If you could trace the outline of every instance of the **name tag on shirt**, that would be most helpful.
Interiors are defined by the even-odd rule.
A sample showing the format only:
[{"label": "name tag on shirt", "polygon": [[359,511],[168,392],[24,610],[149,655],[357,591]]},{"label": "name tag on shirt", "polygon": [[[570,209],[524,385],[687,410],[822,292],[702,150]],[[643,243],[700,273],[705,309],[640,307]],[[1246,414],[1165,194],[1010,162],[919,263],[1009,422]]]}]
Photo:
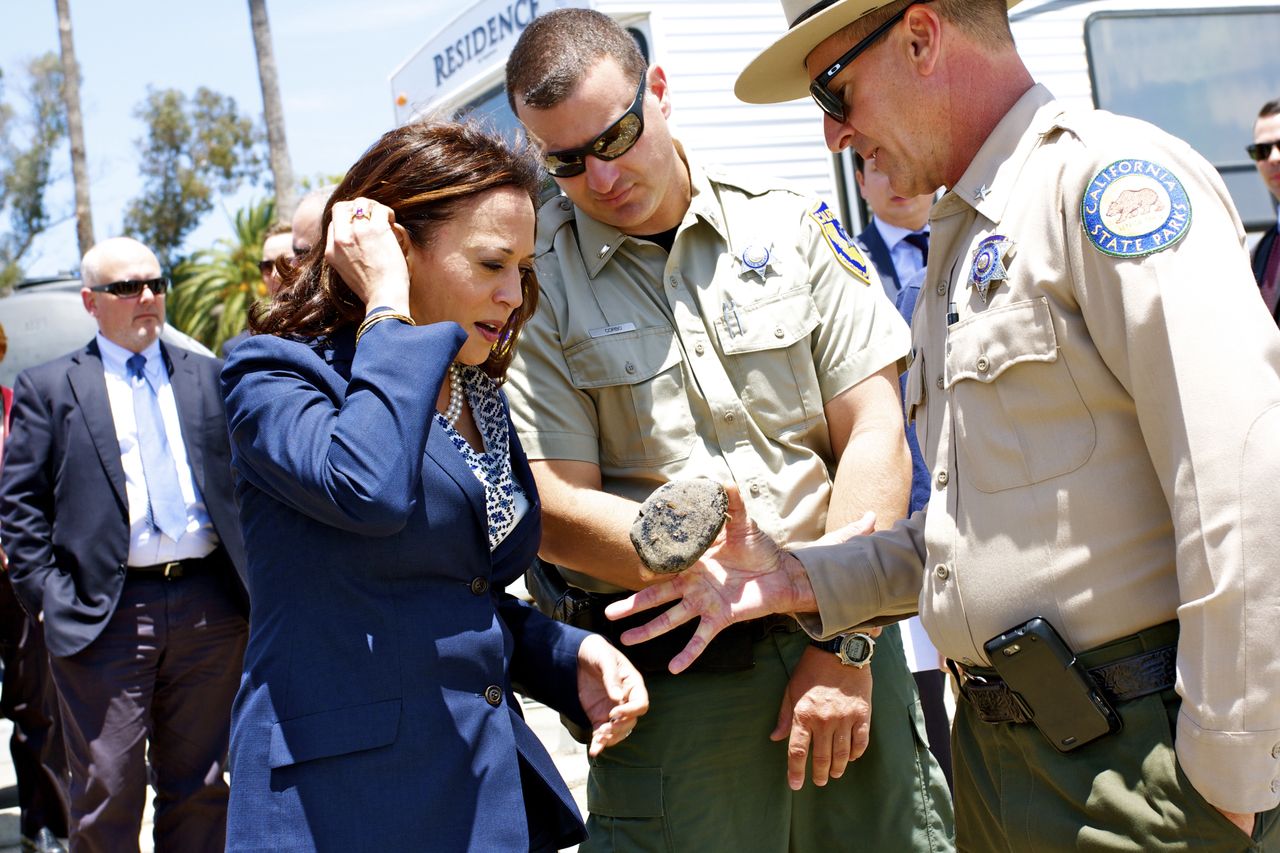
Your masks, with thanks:
[{"label": "name tag on shirt", "polygon": [[637,330],[635,324],[630,322],[622,323],[589,330],[589,336],[593,339]]}]

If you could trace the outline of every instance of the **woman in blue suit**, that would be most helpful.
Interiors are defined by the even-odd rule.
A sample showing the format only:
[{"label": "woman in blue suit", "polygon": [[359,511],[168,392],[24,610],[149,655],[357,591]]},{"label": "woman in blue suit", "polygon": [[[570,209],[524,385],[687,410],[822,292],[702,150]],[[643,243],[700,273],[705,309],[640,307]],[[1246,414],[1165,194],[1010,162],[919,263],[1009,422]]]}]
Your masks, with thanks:
[{"label": "woman in blue suit", "polygon": [[537,493],[499,389],[521,326],[534,310],[538,290],[532,269],[538,171],[527,154],[470,125],[418,123],[389,132],[353,166],[330,200],[323,217],[328,239],[286,274],[286,289],[252,317],[254,335],[235,349],[222,373],[247,552],[252,627],[232,722],[229,851],[543,851],[583,839],[582,821],[550,758],[523,719],[514,687],[593,728],[592,754],[626,736],[648,705],[640,675],[607,641],[548,619],[502,591],[533,560],[541,536]]}]

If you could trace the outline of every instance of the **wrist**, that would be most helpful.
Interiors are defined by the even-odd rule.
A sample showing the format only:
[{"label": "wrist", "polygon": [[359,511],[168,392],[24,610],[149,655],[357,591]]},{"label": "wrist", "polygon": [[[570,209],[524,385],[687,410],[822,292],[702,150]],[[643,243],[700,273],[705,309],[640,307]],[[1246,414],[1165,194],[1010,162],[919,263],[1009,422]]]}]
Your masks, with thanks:
[{"label": "wrist", "polygon": [[791,551],[782,551],[781,556],[781,570],[787,582],[788,598],[785,608],[780,608],[780,612],[795,613],[812,613],[818,610],[816,599],[811,581],[801,561]]}]

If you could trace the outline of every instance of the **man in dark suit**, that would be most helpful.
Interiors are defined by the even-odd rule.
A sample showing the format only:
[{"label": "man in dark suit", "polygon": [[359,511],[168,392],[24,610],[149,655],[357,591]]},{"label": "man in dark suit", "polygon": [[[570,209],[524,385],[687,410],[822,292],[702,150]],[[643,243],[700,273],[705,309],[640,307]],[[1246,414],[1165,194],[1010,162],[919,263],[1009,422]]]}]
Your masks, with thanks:
[{"label": "man in dark suit", "polygon": [[16,382],[11,442],[0,482],[0,514],[14,587],[28,612],[41,618],[60,704],[70,775],[71,846],[74,851],[136,851],[149,769],[156,790],[154,830],[156,851],[220,851],[224,845],[227,788],[223,779],[230,707],[237,685],[247,630],[245,593],[236,569],[243,565],[243,542],[233,499],[225,416],[217,384],[221,362],[160,343],[167,285],[153,252],[134,240],[119,237],[96,245],[82,260],[82,299],[100,331],[83,349],[21,373]]},{"label": "man in dark suit", "polygon": [[925,266],[928,240],[928,215],[933,199],[929,194],[906,198],[897,195],[890,189],[887,177],[876,168],[874,160],[866,161],[855,153],[855,177],[862,196],[873,213],[872,219],[856,239],[870,257],[877,270],[882,284],[891,301],[896,301],[899,294],[913,275]]},{"label": "man in dark suit", "polygon": [[[1254,143],[1246,148],[1255,163],[1260,175],[1273,197],[1280,202],[1280,98],[1264,104],[1254,126]],[[1265,232],[1255,248],[1252,258],[1253,271],[1265,303],[1274,318],[1280,325],[1280,247],[1277,243],[1277,223],[1273,223]]]}]

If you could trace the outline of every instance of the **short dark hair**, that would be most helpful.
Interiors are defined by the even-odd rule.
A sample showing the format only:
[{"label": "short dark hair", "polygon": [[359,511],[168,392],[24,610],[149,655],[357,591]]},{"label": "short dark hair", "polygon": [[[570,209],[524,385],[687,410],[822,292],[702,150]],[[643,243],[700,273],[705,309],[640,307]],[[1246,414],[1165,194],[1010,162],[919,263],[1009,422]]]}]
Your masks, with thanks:
[{"label": "short dark hair", "polygon": [[629,78],[639,80],[647,71],[648,65],[635,40],[626,30],[609,16],[595,10],[565,7],[537,17],[521,35],[506,63],[506,88],[510,109],[518,114],[517,105],[521,104],[538,109],[548,109],[566,100],[584,77],[603,58],[615,60]]},{"label": "short dark hair", "polygon": [[[334,203],[363,196],[391,208],[414,246],[423,247],[432,239],[435,226],[457,214],[459,208],[487,191],[509,187],[525,193],[536,210],[541,181],[540,165],[526,141],[511,142],[473,121],[462,123],[425,119],[387,132],[362,155],[327,199],[321,221],[321,234],[327,232]],[[248,321],[252,332],[299,338],[315,338],[353,325],[362,319],[366,309],[325,259],[325,242],[322,238],[296,265],[277,265],[284,284],[269,303],[255,303]],[[522,304],[508,320],[483,368],[488,375],[501,382],[512,357],[520,330],[536,309],[539,294],[536,277],[531,269],[521,275]]]},{"label": "short dark hair", "polygon": [[1259,113],[1257,118],[1264,118],[1280,114],[1280,99],[1274,99],[1264,104]]}]

